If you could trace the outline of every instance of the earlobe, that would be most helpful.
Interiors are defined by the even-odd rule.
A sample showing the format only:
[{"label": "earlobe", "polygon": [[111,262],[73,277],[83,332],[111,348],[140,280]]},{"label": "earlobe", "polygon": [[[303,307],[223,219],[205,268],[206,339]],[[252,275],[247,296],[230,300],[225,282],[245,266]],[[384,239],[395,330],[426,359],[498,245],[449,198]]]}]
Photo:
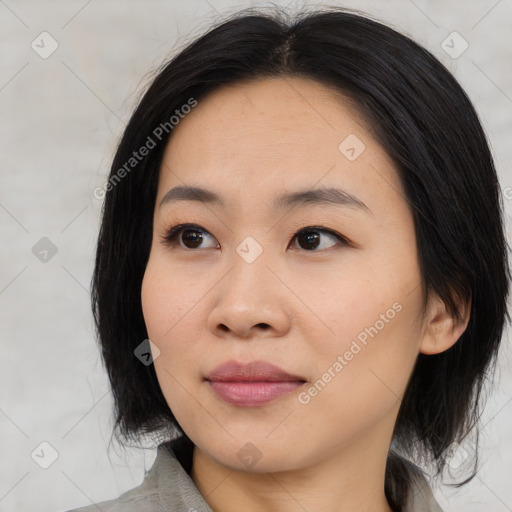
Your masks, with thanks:
[{"label": "earlobe", "polygon": [[471,302],[471,297],[465,302],[461,300],[457,303],[458,309],[462,315],[460,319],[452,317],[445,304],[436,294],[429,298],[423,338],[420,347],[421,354],[431,355],[441,353],[449,349],[455,344],[466,329],[470,318]]}]

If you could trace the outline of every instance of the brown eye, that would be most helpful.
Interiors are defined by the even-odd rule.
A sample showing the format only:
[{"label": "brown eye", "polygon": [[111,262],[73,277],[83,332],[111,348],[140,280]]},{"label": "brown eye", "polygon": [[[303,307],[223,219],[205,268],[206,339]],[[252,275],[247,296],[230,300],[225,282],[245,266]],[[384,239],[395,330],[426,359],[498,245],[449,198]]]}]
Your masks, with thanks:
[{"label": "brown eye", "polygon": [[181,239],[186,247],[191,248],[197,248],[202,243],[203,237],[202,233],[200,231],[192,229],[186,229],[182,231]]},{"label": "brown eye", "polygon": [[167,231],[166,235],[161,238],[162,243],[168,246],[179,246],[188,249],[198,249],[207,237],[211,236],[207,231],[194,225],[187,225],[181,224]]},{"label": "brown eye", "polygon": [[[326,234],[328,238],[337,242],[341,242],[343,245],[347,245],[347,240],[340,235],[330,230],[312,226],[304,229],[298,232],[293,239],[296,239],[300,247],[305,250],[311,252],[318,248],[322,242],[322,234]],[[336,245],[335,243],[327,247],[323,247],[320,249],[327,249]]]}]

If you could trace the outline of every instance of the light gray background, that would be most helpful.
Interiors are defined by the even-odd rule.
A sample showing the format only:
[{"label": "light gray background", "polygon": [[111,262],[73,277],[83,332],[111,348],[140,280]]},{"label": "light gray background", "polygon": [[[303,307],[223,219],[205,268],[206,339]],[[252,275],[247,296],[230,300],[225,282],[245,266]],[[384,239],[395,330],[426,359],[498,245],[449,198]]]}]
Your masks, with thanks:
[{"label": "light gray background", "polygon": [[[222,15],[241,7],[266,5],[262,2],[227,2],[222,0],[154,1],[28,1],[0,0],[0,80],[1,158],[0,216],[2,245],[0,267],[1,364],[0,373],[0,511],[56,512],[116,497],[139,483],[155,458],[155,450],[110,450],[106,449],[111,434],[111,397],[93,334],[89,290],[101,204],[91,191],[104,183],[116,143],[147,79],[145,75]],[[457,77],[475,104],[491,142],[506,202],[508,227],[511,212],[512,110],[512,0],[432,1],[423,0],[363,1],[343,1],[344,6],[360,9],[393,25],[430,49]],[[457,491],[432,481],[437,499],[446,512],[502,512],[512,510],[512,390],[511,353],[508,329],[503,342],[497,379],[483,416],[481,472],[470,484]],[[48,469],[42,469],[30,456],[44,440],[54,447],[59,456]],[[455,30],[470,44],[460,57],[452,58],[440,45]],[[56,51],[45,60],[30,47],[33,40],[41,46],[39,34],[45,30],[59,43]],[[50,238],[58,252],[44,263],[31,250],[42,237]]]}]

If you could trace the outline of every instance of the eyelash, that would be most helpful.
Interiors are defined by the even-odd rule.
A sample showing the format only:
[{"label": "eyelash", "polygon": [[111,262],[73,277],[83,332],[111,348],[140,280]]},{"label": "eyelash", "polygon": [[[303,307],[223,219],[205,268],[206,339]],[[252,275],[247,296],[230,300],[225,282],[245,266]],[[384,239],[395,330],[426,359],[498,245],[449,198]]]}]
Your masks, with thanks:
[{"label": "eyelash", "polygon": [[[160,236],[160,243],[168,247],[177,247],[189,251],[195,251],[199,249],[192,249],[179,246],[179,235],[186,229],[191,229],[197,231],[203,235],[211,235],[208,231],[195,224],[184,223],[175,226],[171,226],[165,230],[165,235]],[[352,246],[351,242],[344,236],[336,232],[321,225],[309,226],[303,227],[303,224],[297,224],[292,228],[296,229],[300,227],[299,231],[295,232],[292,238],[293,241],[298,235],[312,231],[321,232],[329,235],[338,240],[342,246]],[[306,252],[322,252],[331,249],[317,250],[314,249],[309,251],[301,249]]]}]

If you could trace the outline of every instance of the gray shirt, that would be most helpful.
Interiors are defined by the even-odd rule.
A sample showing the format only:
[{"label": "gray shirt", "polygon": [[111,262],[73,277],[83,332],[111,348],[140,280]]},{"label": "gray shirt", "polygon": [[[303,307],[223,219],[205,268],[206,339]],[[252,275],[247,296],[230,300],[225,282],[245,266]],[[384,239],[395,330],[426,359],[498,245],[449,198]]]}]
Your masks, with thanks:
[{"label": "gray shirt", "polygon": [[[124,493],[116,499],[103,502],[67,511],[68,512],[208,512],[213,512],[202,496],[191,478],[177,459],[173,451],[163,444],[158,447],[156,459],[140,485]],[[413,486],[408,503],[403,512],[443,512],[436,501],[425,477],[418,474],[413,476]]]}]

